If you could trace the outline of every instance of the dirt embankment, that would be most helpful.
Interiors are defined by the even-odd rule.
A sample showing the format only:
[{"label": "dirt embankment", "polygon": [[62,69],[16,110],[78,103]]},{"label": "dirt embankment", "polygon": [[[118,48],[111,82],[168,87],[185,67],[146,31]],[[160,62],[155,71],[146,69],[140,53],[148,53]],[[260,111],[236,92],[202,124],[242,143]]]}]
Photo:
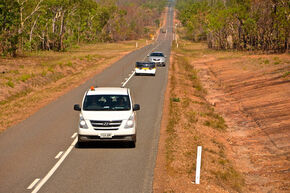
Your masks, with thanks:
[{"label": "dirt embankment", "polygon": [[238,170],[241,171],[245,178],[247,186],[250,192],[290,192],[290,183],[289,179],[290,173],[290,110],[290,80],[289,76],[290,68],[290,59],[289,55],[266,55],[252,56],[246,55],[238,58],[226,59],[217,59],[207,62],[196,62],[192,64],[200,71],[200,76],[204,86],[208,91],[207,100],[215,105],[215,109],[223,115],[229,127],[227,136],[227,140],[230,145],[232,159],[235,160]]},{"label": "dirt embankment", "polygon": [[[174,49],[171,60],[170,77],[166,96],[157,161],[155,171],[154,192],[233,192],[289,192],[289,175],[290,163],[289,159],[290,131],[290,94],[289,67],[290,59],[289,55],[249,55],[245,53],[220,52],[206,49],[205,44],[194,44],[189,42],[179,41],[179,49]],[[203,146],[201,176],[201,185],[191,184],[195,176],[196,149],[198,145]]]}]

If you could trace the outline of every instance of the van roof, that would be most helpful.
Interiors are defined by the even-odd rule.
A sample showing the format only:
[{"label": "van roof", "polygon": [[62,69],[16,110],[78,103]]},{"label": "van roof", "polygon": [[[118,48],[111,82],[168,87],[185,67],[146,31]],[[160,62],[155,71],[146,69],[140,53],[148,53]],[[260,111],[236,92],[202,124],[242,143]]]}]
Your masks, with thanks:
[{"label": "van roof", "polygon": [[112,87],[99,87],[97,88],[89,89],[87,93],[87,95],[128,95],[129,91],[129,89],[128,88]]}]

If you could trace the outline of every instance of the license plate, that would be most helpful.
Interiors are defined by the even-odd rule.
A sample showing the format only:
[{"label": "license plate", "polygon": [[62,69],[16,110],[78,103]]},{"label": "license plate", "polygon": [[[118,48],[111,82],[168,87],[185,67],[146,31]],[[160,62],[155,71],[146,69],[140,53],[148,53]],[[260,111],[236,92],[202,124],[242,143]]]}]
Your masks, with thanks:
[{"label": "license plate", "polygon": [[100,136],[100,138],[112,138],[112,133],[101,133]]}]

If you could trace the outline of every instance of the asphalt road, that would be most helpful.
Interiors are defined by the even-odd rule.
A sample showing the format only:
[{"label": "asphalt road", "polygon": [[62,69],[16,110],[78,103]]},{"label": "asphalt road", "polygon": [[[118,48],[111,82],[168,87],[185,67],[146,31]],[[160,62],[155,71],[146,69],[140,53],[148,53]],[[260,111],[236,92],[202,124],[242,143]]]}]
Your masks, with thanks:
[{"label": "asphalt road", "polygon": [[[0,193],[6,193],[45,192],[49,193],[58,192],[64,193],[68,192],[87,193],[93,192],[108,193],[129,193],[152,192],[153,174],[156,158],[164,94],[166,88],[172,36],[173,10],[170,4],[166,22],[167,33],[161,33],[156,42],[127,55],[117,62],[79,87],[71,91],[40,110],[26,120],[8,129],[0,135]],[[141,110],[137,112],[137,147],[132,149],[120,143],[93,143],[79,149],[75,145],[78,120],[78,112],[73,111],[73,105],[81,102],[84,92],[91,86],[121,86],[134,70],[135,62],[144,60],[151,50],[164,52],[167,56],[167,66],[158,68],[156,77],[144,76],[133,76],[124,86],[130,88],[136,103],[141,104]]]}]

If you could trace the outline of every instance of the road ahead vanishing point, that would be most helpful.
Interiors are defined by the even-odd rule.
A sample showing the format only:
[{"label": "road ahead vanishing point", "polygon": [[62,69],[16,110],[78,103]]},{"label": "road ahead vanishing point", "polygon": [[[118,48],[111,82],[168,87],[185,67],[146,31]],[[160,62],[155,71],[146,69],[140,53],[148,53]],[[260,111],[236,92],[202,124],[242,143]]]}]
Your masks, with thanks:
[{"label": "road ahead vanishing point", "polygon": [[[26,120],[2,133],[0,137],[0,193],[7,193],[44,192],[51,193],[55,192],[68,193],[76,192],[81,193],[97,192],[104,193],[127,193],[152,192],[153,174],[157,150],[164,94],[166,88],[172,37],[173,14],[172,3],[168,9],[166,27],[166,33],[161,33],[154,43],[133,52],[127,55],[99,74],[79,87],[71,91],[45,107]],[[118,87],[123,86],[130,88],[136,103],[140,104],[141,108],[137,115],[137,141],[136,148],[128,148],[120,143],[98,144],[92,144],[80,149],[75,146],[77,139],[76,133],[79,114],[73,110],[73,104],[80,104],[84,93],[89,88],[96,85],[101,87],[110,86]],[[136,61],[144,61],[150,51],[161,51],[167,56],[166,67],[157,68],[156,76],[132,76]]]}]

